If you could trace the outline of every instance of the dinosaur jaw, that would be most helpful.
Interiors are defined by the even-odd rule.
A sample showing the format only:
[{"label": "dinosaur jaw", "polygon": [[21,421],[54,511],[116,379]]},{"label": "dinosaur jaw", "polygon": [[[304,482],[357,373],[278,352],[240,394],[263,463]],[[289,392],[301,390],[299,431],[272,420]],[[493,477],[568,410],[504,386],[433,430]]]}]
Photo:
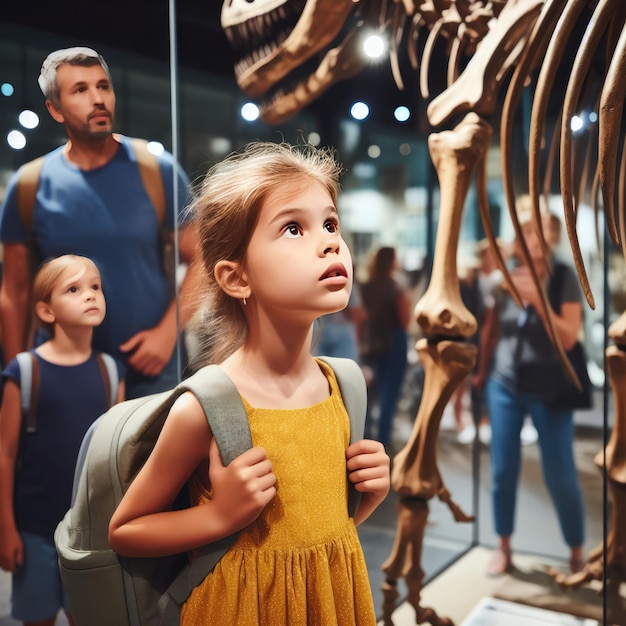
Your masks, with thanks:
[{"label": "dinosaur jaw", "polygon": [[222,26],[233,48],[239,57],[235,70],[237,83],[244,93],[260,100],[261,118],[267,123],[276,124],[286,121],[321,95],[332,85],[355,75],[361,70],[365,63],[360,52],[360,35],[367,21],[358,16],[363,2],[348,0],[253,0],[225,0],[221,16]]}]

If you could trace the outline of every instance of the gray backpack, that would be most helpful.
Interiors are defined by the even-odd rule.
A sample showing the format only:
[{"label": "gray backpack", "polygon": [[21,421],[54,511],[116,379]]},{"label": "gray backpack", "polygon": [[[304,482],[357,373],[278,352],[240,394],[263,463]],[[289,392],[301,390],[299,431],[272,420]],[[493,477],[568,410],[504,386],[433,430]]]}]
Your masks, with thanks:
[{"label": "gray backpack", "polygon": [[[179,623],[180,608],[191,592],[206,576],[234,542],[238,533],[202,548],[190,564],[186,554],[155,558],[126,558],[117,555],[108,544],[109,520],[130,484],[151,453],[170,409],[177,398],[186,391],[192,392],[201,403],[226,465],[252,446],[246,412],[238,392],[229,377],[218,366],[210,365],[203,368],[170,391],[123,402],[114,406],[97,420],[85,436],[76,465],[75,489],[71,507],[57,527],[55,537],[62,580],[67,594],[68,610],[76,626],[172,626]],[[323,357],[336,374],[343,399],[350,418],[351,443],[363,437],[366,403],[366,386],[360,367],[351,360]],[[351,486],[348,505],[350,514],[355,515],[360,495]]]}]

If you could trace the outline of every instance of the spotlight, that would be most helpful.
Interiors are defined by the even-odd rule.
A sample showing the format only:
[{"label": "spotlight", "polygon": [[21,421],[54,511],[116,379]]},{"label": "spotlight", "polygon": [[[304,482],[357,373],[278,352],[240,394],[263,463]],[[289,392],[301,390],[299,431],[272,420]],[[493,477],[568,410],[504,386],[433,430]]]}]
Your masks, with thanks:
[{"label": "spotlight", "polygon": [[369,146],[367,151],[368,155],[370,158],[374,159],[378,158],[381,154],[381,150],[379,146],[374,144]]},{"label": "spotlight", "polygon": [[244,120],[251,122],[257,120],[260,114],[258,106],[252,102],[248,102],[242,106],[241,110],[241,114]]},{"label": "spotlight", "polygon": [[394,116],[397,121],[402,122],[407,121],[410,117],[410,110],[405,106],[398,106],[394,112]]},{"label": "spotlight", "polygon": [[363,45],[363,49],[366,56],[372,59],[376,59],[381,57],[384,53],[386,49],[386,44],[382,37],[376,34],[377,35],[371,35],[366,38]]},{"label": "spotlight", "polygon": [[580,116],[576,115],[574,115],[571,119],[570,126],[571,124],[571,129],[573,132],[577,132],[583,128],[583,120]]},{"label": "spotlight", "polygon": [[362,120],[366,118],[369,114],[369,109],[368,105],[363,102],[358,101],[354,103],[351,108],[351,114],[354,119],[358,120]]},{"label": "spotlight", "polygon": [[34,112],[30,110],[24,110],[19,114],[18,119],[19,123],[26,129],[33,129],[37,127],[39,123],[39,119],[38,115]]},{"label": "spotlight", "polygon": [[20,150],[24,148],[26,144],[26,138],[22,132],[17,130],[11,130],[7,135],[6,139],[8,144],[12,149],[16,150]]},{"label": "spotlight", "polygon": [[150,141],[147,145],[147,150],[156,156],[163,154],[165,150],[163,144],[157,141]]}]

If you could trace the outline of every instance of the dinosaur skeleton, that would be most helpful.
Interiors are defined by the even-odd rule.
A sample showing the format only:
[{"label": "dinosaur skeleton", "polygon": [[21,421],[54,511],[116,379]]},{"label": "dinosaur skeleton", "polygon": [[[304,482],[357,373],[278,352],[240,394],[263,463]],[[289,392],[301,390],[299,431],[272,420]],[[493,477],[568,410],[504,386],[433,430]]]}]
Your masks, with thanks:
[{"label": "dinosaur skeleton", "polygon": [[[515,114],[525,85],[535,81],[529,140],[528,184],[535,228],[547,252],[540,216],[540,196],[549,192],[551,175],[558,152],[565,223],[581,285],[590,306],[595,307],[576,232],[576,213],[593,170],[591,204],[598,213],[600,189],[608,234],[626,255],[626,148],[618,156],[626,86],[626,2],[616,0],[225,0],[222,10],[222,26],[239,58],[235,75],[242,91],[261,101],[261,119],[276,125],[293,116],[338,82],[353,77],[364,68],[361,37],[373,29],[389,35],[391,72],[399,89],[404,87],[400,58],[404,51],[419,78],[421,96],[428,101],[427,118],[433,129],[464,115],[453,129],[430,134],[428,145],[441,188],[440,215],[430,284],[414,312],[426,337],[416,345],[426,372],[424,393],[411,435],[394,460],[392,484],[400,497],[396,540],[392,553],[382,569],[385,573],[383,614],[385,626],[390,626],[397,597],[397,578],[405,577],[418,623],[448,626],[452,621],[419,604],[424,572],[420,568],[423,535],[428,515],[428,501],[435,496],[448,504],[456,521],[472,520],[452,500],[437,469],[436,444],[442,411],[454,390],[475,364],[476,349],[464,340],[476,333],[476,321],[461,300],[455,262],[463,207],[472,176],[476,176],[478,204],[486,235],[515,299],[520,303],[499,251],[489,216],[486,187],[486,155],[493,131],[487,121],[502,102],[500,133],[504,189],[513,227],[542,299],[548,333],[569,375],[577,380],[555,331],[551,309],[532,265],[514,206],[512,132]],[[608,444],[595,461],[606,473],[613,502],[611,528],[606,544],[593,551],[583,572],[569,577],[554,575],[563,586],[576,586],[594,578],[616,583],[626,580],[626,312],[608,330],[615,345],[607,349],[607,368],[615,398],[615,426]],[[549,99],[558,73],[566,72],[566,49],[577,28],[585,29],[572,64],[558,122],[549,143],[546,119]],[[590,137],[585,151],[575,144],[569,120],[586,105],[599,112],[598,136]],[[431,99],[429,81],[437,42],[445,40],[448,60],[446,87]],[[550,144],[542,188],[540,166],[543,143]]]}]

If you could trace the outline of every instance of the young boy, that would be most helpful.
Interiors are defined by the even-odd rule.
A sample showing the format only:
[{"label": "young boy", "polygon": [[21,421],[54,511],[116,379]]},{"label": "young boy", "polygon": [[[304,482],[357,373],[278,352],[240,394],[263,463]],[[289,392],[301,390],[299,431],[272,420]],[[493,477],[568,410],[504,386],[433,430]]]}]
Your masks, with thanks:
[{"label": "young boy", "polygon": [[116,401],[124,399],[123,366],[116,363],[117,376],[105,375],[104,356],[93,351],[91,345],[93,330],[105,318],[106,306],[99,269],[89,258],[65,254],[45,263],[36,275],[33,288],[35,311],[39,320],[51,329],[52,338],[29,353],[32,369],[32,383],[37,392],[27,415],[23,415],[21,396],[22,373],[17,358],[11,361],[3,373],[4,386],[0,416],[0,568],[12,573],[11,616],[28,624],[35,623],[39,626],[54,626],[58,612],[65,604],[53,538],[54,530],[70,505],[75,463],[83,436],[89,427],[111,404],[111,387],[118,386]]}]

